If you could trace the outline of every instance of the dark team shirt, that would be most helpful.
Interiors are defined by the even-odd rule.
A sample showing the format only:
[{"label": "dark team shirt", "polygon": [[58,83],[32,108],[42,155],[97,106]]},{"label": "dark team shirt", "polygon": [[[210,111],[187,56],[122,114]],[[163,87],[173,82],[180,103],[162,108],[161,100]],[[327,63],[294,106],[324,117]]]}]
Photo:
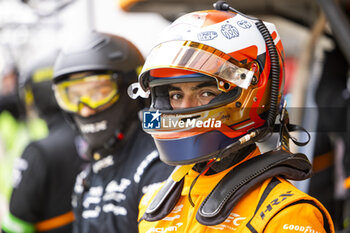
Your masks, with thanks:
[{"label": "dark team shirt", "polygon": [[73,203],[76,220],[73,228],[75,233],[95,233],[99,232],[103,233],[107,232],[128,233],[138,232],[137,220],[138,212],[138,203],[145,192],[154,185],[164,181],[169,175],[174,168],[166,165],[159,160],[157,151],[153,140],[151,136],[142,131],[141,127],[138,127],[129,138],[122,148],[111,154],[104,155],[102,159],[92,162],[91,165],[78,175],[74,190]]},{"label": "dark team shirt", "polygon": [[[72,211],[71,198],[76,176],[83,168],[84,161],[78,156],[74,142],[76,135],[63,119],[59,119],[53,123],[48,136],[44,139],[30,143],[24,151],[21,157],[15,164],[14,177],[14,186],[10,202],[10,215],[16,219],[7,226],[21,224],[23,220],[27,224],[31,224],[34,232],[39,231],[36,226],[46,220],[49,220],[68,213]],[[71,220],[67,223],[59,224],[51,229],[45,230],[44,232],[56,233],[65,232],[71,232],[72,228]],[[11,230],[7,232],[17,232],[15,227]]]}]

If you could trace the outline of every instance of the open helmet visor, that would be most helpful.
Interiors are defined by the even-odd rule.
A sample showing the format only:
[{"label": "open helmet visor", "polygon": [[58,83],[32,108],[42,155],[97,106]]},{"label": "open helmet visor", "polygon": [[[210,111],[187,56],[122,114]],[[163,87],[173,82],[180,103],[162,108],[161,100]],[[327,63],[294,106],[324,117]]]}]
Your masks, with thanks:
[{"label": "open helmet visor", "polygon": [[182,69],[207,75],[213,77],[217,80],[219,89],[223,91],[227,91],[232,89],[236,86],[247,89],[249,86],[255,73],[258,72],[258,65],[254,62],[244,64],[239,62],[227,54],[210,46],[190,41],[169,41],[160,44],[153,48],[146,61],[141,72],[140,78],[141,84],[144,89],[147,89],[149,80],[147,80],[148,71],[161,68],[169,68]]}]

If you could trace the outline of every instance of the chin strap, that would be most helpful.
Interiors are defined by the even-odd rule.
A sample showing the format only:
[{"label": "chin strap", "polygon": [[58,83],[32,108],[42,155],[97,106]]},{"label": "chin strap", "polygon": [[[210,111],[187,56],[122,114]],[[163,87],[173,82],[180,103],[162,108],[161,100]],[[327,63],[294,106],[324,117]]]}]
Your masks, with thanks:
[{"label": "chin strap", "polygon": [[[286,105],[286,101],[284,101],[280,114],[280,119],[279,117],[280,124],[275,124],[273,130],[273,132],[279,132],[280,138],[278,147],[279,146],[288,151],[289,151],[289,138],[293,143],[298,146],[305,146],[309,142],[311,137],[309,133],[306,129],[301,126],[292,124],[290,124],[288,110],[287,112]],[[307,136],[307,140],[303,142],[294,137],[289,133],[292,132],[297,132],[295,131],[304,132]]]}]

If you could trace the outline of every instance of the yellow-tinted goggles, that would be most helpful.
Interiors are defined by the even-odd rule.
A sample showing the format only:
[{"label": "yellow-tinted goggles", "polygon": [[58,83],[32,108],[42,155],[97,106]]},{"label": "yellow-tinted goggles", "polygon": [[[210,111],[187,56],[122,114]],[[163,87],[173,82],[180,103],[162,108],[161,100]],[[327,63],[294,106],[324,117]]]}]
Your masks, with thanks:
[{"label": "yellow-tinted goggles", "polygon": [[74,78],[59,83],[54,86],[55,95],[58,103],[62,109],[72,112],[79,112],[82,106],[85,105],[92,109],[97,110],[102,109],[113,103],[117,101],[119,97],[117,82],[113,79],[112,74],[98,74],[96,75],[86,76],[82,77]]}]

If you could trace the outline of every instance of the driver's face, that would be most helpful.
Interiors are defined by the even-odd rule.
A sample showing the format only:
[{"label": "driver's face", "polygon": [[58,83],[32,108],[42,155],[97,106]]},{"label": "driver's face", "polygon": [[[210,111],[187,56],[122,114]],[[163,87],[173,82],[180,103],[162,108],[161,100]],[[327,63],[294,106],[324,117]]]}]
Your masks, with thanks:
[{"label": "driver's face", "polygon": [[197,82],[181,83],[171,84],[169,88],[169,93],[170,103],[173,109],[182,109],[186,108],[195,107],[207,104],[215,97],[221,93],[217,88],[216,81],[212,82]]}]

